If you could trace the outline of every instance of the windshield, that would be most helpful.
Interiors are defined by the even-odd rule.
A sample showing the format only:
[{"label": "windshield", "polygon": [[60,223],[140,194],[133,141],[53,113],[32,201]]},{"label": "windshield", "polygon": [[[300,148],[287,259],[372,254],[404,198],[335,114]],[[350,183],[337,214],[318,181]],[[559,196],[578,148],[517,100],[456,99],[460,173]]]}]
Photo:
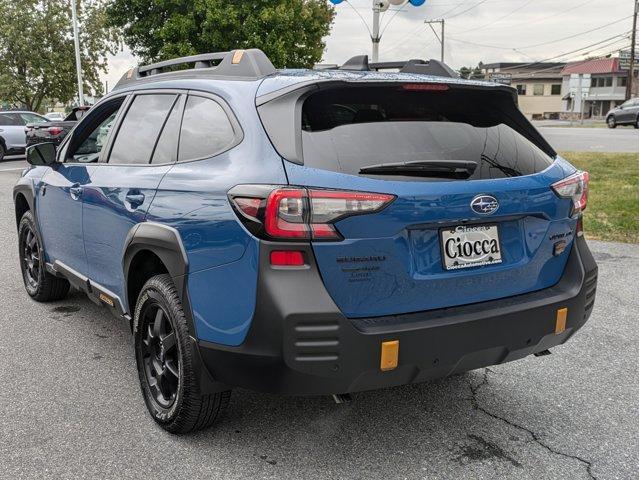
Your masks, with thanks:
[{"label": "windshield", "polygon": [[448,91],[416,91],[396,86],[392,87],[342,88],[315,93],[306,99],[302,112],[302,140],[304,165],[351,174],[359,174],[362,168],[382,164],[428,161],[460,161],[477,162],[477,167],[468,180],[510,177],[531,174],[544,170],[552,163],[552,158],[507,124],[509,120],[480,95]]}]

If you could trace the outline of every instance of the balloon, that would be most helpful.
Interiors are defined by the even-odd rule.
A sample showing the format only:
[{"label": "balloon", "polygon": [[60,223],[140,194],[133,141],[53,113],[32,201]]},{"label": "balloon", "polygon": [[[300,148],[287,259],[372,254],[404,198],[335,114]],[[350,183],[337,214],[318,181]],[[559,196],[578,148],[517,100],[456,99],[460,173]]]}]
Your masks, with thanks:
[{"label": "balloon", "polygon": [[344,0],[330,0],[330,2],[336,5],[341,3]]},{"label": "balloon", "polygon": [[412,5],[417,7],[422,5],[427,1],[425,0],[409,0],[409,1]]},{"label": "balloon", "polygon": [[393,5],[397,6],[402,4],[405,3],[406,0],[389,0],[391,5]]}]

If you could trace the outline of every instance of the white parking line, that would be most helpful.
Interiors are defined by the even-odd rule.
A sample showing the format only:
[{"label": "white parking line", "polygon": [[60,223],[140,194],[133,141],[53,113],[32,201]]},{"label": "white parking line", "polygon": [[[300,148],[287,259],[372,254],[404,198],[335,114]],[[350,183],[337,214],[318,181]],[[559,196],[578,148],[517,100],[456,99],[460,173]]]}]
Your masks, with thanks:
[{"label": "white parking line", "polygon": [[26,167],[22,167],[20,168],[4,169],[0,169],[0,172],[4,172],[19,171],[25,170]]}]

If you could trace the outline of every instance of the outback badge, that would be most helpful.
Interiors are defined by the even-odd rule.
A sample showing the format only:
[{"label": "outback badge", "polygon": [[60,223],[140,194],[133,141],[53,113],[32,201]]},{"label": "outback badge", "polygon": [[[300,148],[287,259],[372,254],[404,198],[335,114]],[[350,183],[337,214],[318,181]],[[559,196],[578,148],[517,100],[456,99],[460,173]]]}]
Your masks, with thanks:
[{"label": "outback badge", "polygon": [[490,195],[478,195],[471,201],[470,205],[472,210],[476,213],[482,215],[488,215],[493,213],[499,209],[499,203],[496,198]]}]

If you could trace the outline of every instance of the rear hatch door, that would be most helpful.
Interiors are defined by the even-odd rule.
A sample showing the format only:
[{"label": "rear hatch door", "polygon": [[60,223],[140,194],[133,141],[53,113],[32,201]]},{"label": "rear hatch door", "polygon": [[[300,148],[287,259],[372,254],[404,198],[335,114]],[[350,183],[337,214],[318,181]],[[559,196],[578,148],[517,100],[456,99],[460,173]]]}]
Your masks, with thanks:
[{"label": "rear hatch door", "polygon": [[[350,216],[334,223],[344,240],[312,242],[320,273],[330,295],[346,316],[353,318],[393,315],[461,305],[508,297],[546,288],[558,282],[564,269],[577,220],[570,218],[571,201],[557,197],[549,186],[573,172],[574,168],[561,159],[554,160],[554,153],[545,142],[535,142],[535,130],[519,114],[511,94],[503,90],[468,90],[446,87],[428,89],[417,83],[363,86],[342,85],[313,92],[303,102],[300,119],[301,156],[284,162],[290,185],[392,194],[397,198],[377,213]],[[564,241],[564,249],[554,246]]]}]

